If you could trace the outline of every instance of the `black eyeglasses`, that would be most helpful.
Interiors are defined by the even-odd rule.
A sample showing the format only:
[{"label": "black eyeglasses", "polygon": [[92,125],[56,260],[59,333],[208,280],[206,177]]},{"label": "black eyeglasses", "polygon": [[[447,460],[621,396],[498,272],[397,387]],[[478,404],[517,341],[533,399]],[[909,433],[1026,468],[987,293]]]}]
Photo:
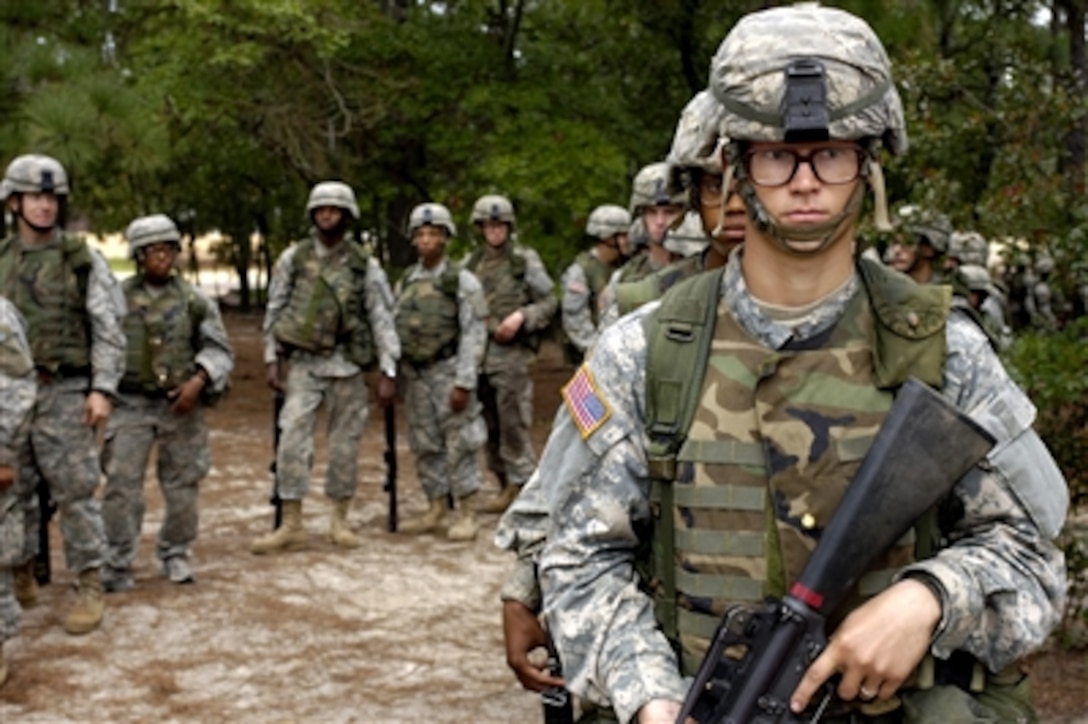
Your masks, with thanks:
[{"label": "black eyeglasses", "polygon": [[803,155],[789,148],[779,148],[751,151],[744,155],[745,166],[750,179],[759,186],[774,187],[785,185],[791,181],[801,163],[807,163],[818,180],[825,184],[838,185],[852,182],[860,175],[864,154],[863,150],[856,146],[830,146],[822,147]]}]

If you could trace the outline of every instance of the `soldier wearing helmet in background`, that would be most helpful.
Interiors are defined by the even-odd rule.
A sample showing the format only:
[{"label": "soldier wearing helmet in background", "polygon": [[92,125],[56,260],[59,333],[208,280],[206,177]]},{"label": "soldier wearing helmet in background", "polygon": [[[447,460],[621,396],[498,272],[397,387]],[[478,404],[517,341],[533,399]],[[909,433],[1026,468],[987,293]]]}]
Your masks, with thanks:
[{"label": "soldier wearing helmet in background", "polygon": [[62,165],[51,157],[33,154],[16,157],[8,166],[4,178],[7,207],[15,219],[13,233],[0,244],[0,293],[10,298],[25,319],[39,383],[28,442],[33,460],[19,474],[19,487],[27,522],[26,553],[15,569],[17,597],[24,608],[36,604],[38,589],[31,569],[38,542],[37,532],[41,514],[33,490],[40,474],[57,504],[67,566],[78,574],[78,599],[63,623],[69,634],[86,634],[99,626],[104,608],[99,570],[106,562],[106,543],[99,504],[94,495],[100,474],[96,435],[98,426],[108,420],[124,368],[125,342],[120,325],[125,301],[105,259],[82,240],[63,231],[69,191],[68,175]]},{"label": "soldier wearing helmet in background", "polygon": [[[549,471],[549,528],[538,561],[543,608],[569,690],[596,703],[612,703],[621,722],[676,722],[691,676],[726,605],[759,605],[767,594],[783,595],[804,565],[857,468],[859,457],[834,441],[862,439],[881,426],[897,391],[911,377],[925,381],[997,439],[992,452],[952,488],[945,513],[917,550],[906,537],[865,574],[872,587],[853,585],[849,605],[833,613],[829,640],[784,704],[799,718],[838,722],[1015,720],[1032,716],[1016,660],[1043,643],[1060,616],[1066,584],[1062,555],[1053,542],[1064,520],[1069,497],[1061,473],[1031,426],[1035,408],[1007,374],[976,325],[950,309],[948,287],[923,285],[855,253],[857,227],[867,189],[873,190],[875,227],[890,228],[880,152],[905,153],[907,142],[902,107],[883,46],[867,23],[844,11],[807,3],[748,14],[731,29],[711,62],[710,90],[723,107],[722,133],[729,138],[723,184],[740,195],[749,211],[744,242],[720,269],[694,276],[609,327],[567,386],[540,467]],[[818,714],[816,691],[828,681],[836,694]],[[975,680],[983,691],[969,692],[951,683]],[[909,678],[920,666],[937,677]]]},{"label": "soldier wearing helmet in background", "polygon": [[989,245],[985,238],[979,233],[974,231],[953,231],[949,238],[948,249],[945,258],[945,267],[947,271],[962,265],[972,265],[979,266],[985,269],[989,267]]},{"label": "soldier wearing helmet in background", "polygon": [[325,405],[328,417],[328,461],[324,494],[333,502],[327,538],[336,546],[350,549],[360,544],[347,519],[358,484],[358,449],[367,421],[367,388],[364,371],[379,368],[378,401],[383,408],[393,403],[397,361],[402,353],[392,314],[393,299],[385,272],[363,246],[353,242],[348,232],[360,215],[352,187],[337,181],[325,181],[314,185],[305,208],[314,227],[311,236],[283,251],[275,265],[270,282],[264,324],[264,356],[268,386],[286,396],[278,421],[280,436],[276,459],[277,490],[283,502],[283,524],[276,530],[253,541],[251,551],[257,555],[302,548],[309,542],[302,520],[302,501],[309,489],[318,406]]},{"label": "soldier wearing helmet in background", "polygon": [[900,209],[898,215],[902,228],[894,238],[889,248],[892,268],[909,276],[920,284],[938,284],[943,282],[944,263],[943,257],[947,251],[952,228],[947,217],[939,213],[908,206]]},{"label": "soldier wearing helmet in background", "polygon": [[1033,269],[1035,273],[1029,281],[1024,303],[1031,326],[1038,330],[1053,331],[1058,328],[1057,316],[1054,311],[1055,302],[1053,289],[1048,281],[1054,267],[1054,260],[1049,254],[1041,253],[1036,257]]},{"label": "soldier wearing helmet in background", "polygon": [[35,403],[36,381],[30,347],[26,335],[24,322],[16,307],[6,298],[0,295],[0,388],[3,392],[3,403],[0,407],[0,687],[8,679],[9,667],[3,652],[3,643],[17,635],[20,624],[20,606],[14,590],[13,565],[24,555],[24,512],[18,497],[19,481],[18,457],[25,449],[29,420]]},{"label": "soldier wearing helmet in background", "polygon": [[479,372],[487,344],[487,305],[481,283],[470,271],[457,268],[446,256],[446,246],[457,231],[447,206],[426,202],[412,209],[407,227],[419,261],[404,272],[396,287],[395,319],[403,346],[401,370],[406,384],[406,402],[410,446],[415,455],[417,473],[429,506],[425,512],[400,524],[401,533],[416,534],[440,531],[446,524],[447,499],[456,498],[457,518],[445,532],[451,541],[473,541],[479,530],[471,498],[478,491],[482,477],[477,454],[488,438],[476,393]]},{"label": "soldier wearing helmet in background", "polygon": [[631,213],[618,205],[606,204],[593,209],[586,223],[585,236],[594,242],[593,248],[582,252],[563,273],[560,280],[561,294],[560,306],[562,327],[566,340],[564,346],[568,360],[578,364],[593,346],[599,333],[600,295],[607,285],[611,275],[621,265],[623,257],[621,249],[632,225]]},{"label": "soldier wearing helmet in background", "polygon": [[1012,334],[1002,308],[997,300],[1000,296],[986,268],[975,264],[961,264],[952,272],[954,295],[953,306],[961,302],[987,335],[997,352],[1005,351],[1012,342]]},{"label": "soldier wearing helmet in background", "polygon": [[132,566],[137,554],[145,508],[142,484],[152,448],[157,446],[157,476],[165,508],[156,550],[164,576],[177,585],[195,582],[189,556],[198,528],[197,487],[210,468],[208,433],[202,408],[222,396],[234,365],[234,356],[218,307],[205,293],[182,279],[177,269],[181,237],[174,222],[163,214],[135,218],[125,233],[137,272],[122,283],[127,311],[122,323],[127,342],[126,369],[119,386],[120,402],[107,424],[102,458],[106,481],[102,502],[102,514],[109,547],[107,564],[101,571],[106,592],[124,591],[133,588]]},{"label": "soldier wearing helmet in background", "polygon": [[539,346],[541,333],[549,324],[558,306],[553,282],[536,252],[514,240],[515,216],[510,199],[499,195],[484,195],[475,202],[470,218],[485,242],[466,261],[465,267],[479,279],[483,287],[489,313],[487,326],[489,338],[477,389],[488,431],[487,462],[500,484],[499,495],[480,508],[484,512],[501,514],[516,496],[533,471],[536,463],[529,432],[532,421],[532,381],[529,375],[529,367]]}]

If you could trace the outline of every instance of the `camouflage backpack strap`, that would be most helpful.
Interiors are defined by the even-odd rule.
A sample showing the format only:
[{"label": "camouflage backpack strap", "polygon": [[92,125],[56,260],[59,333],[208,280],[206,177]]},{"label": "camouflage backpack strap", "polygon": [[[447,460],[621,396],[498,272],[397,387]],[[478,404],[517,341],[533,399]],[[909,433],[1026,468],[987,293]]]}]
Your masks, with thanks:
[{"label": "camouflage backpack strap", "polygon": [[527,271],[527,263],[525,254],[520,251],[516,246],[511,245],[510,250],[510,257],[511,271],[514,277],[520,282],[524,281]]},{"label": "camouflage backpack strap", "polygon": [[724,267],[699,275],[669,290],[662,299],[660,307],[642,321],[648,342],[646,372],[646,414],[645,427],[649,440],[647,452],[648,469],[652,482],[651,500],[658,529],[653,532],[652,572],[644,580],[656,577],[666,594],[658,598],[655,613],[666,635],[673,641],[677,636],[677,618],[675,598],[674,527],[672,512],[674,506],[672,482],[677,478],[676,457],[694,417],[713,339]]}]

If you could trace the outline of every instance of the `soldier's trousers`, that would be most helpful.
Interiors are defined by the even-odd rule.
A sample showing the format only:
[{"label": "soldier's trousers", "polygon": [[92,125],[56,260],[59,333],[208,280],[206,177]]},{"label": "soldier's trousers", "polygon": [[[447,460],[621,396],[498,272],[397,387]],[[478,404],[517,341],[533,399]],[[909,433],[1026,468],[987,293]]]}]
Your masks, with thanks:
[{"label": "soldier's trousers", "polygon": [[113,412],[107,426],[103,456],[103,466],[107,478],[102,503],[103,520],[108,543],[108,565],[118,569],[129,569],[136,557],[145,509],[144,479],[152,448],[157,445],[156,473],[164,501],[164,516],[157,543],[157,556],[161,561],[176,556],[187,556],[198,531],[198,486],[210,468],[208,433],[203,411],[199,406],[186,415],[174,415],[167,399],[125,394]]},{"label": "soldier's trousers", "polygon": [[24,562],[33,558],[38,552],[38,528],[41,514],[33,490],[40,475],[45,480],[57,509],[67,568],[77,573],[92,568],[100,568],[106,561],[106,542],[99,503],[94,494],[99,481],[100,472],[95,429],[83,424],[86,398],[86,385],[78,386],[78,379],[40,386],[32,415],[27,454],[21,457],[18,487],[25,520]]},{"label": "soldier's trousers", "polygon": [[326,377],[313,375],[306,364],[292,363],[288,376],[285,402],[278,421],[281,434],[277,458],[277,481],[280,497],[284,500],[301,500],[309,490],[311,468],[313,463],[317,410],[324,402],[328,420],[328,461],[324,494],[335,501],[354,497],[358,483],[357,475],[359,446],[367,421],[367,388],[364,376],[361,372],[349,377]]},{"label": "soldier's trousers", "polygon": [[18,631],[19,625],[20,607],[14,596],[12,566],[23,561],[24,547],[24,530],[23,513],[15,487],[0,491],[0,643],[14,636]]},{"label": "soldier's trousers", "polygon": [[536,466],[536,462],[529,433],[532,420],[532,383],[528,368],[528,356],[524,360],[510,359],[511,363],[479,375],[478,392],[487,428],[487,459],[489,469],[501,478],[505,477],[510,484],[521,486],[528,480]]},{"label": "soldier's trousers", "polygon": [[442,498],[452,492],[458,499],[477,491],[482,481],[478,453],[486,438],[486,427],[480,414],[480,405],[474,392],[470,393],[467,407],[460,413],[453,413],[450,407],[450,396],[454,387],[455,358],[418,368],[405,365],[406,403],[410,447],[415,454],[418,477],[425,494],[431,500]]}]

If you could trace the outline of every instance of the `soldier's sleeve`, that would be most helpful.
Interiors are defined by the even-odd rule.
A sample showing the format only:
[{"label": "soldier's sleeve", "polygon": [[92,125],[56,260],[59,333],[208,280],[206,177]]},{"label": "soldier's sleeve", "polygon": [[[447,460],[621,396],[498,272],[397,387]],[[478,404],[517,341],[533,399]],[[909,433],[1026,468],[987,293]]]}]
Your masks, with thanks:
[{"label": "soldier's sleeve", "polygon": [[636,569],[636,551],[640,542],[638,534],[650,520],[649,485],[641,414],[645,376],[646,344],[639,311],[605,331],[593,354],[563,389],[563,414],[558,416],[548,444],[564,451],[575,460],[549,483],[549,514],[552,521],[540,556],[539,571],[545,613],[571,692],[602,705],[611,704],[623,722],[631,721],[641,707],[654,697],[682,701],[686,690],[674,652],[656,624],[652,602],[642,588]]},{"label": "soldier's sleeve", "polygon": [[218,304],[202,291],[194,287],[193,290],[205,305],[206,313],[198,328],[199,348],[195,356],[195,362],[207,372],[212,391],[219,393],[226,388],[235,363],[235,357]]},{"label": "soldier's sleeve", "polygon": [[967,650],[995,672],[1041,645],[1060,620],[1067,585],[1063,555],[1053,542],[1065,519],[1068,502],[1066,483],[1046,447],[1032,428],[1036,408],[1008,375],[982,333],[964,317],[952,315],[947,330],[948,350],[943,394],[997,438],[995,446],[985,460],[954,486],[952,503],[959,516],[943,532],[950,543],[931,558],[907,567],[900,575],[922,576],[941,595],[942,617],[932,645],[933,654],[944,659],[957,649]]},{"label": "soldier's sleeve", "polygon": [[482,286],[476,276],[467,270],[461,270],[459,274],[458,297],[458,312],[460,331],[456,360],[455,387],[472,390],[476,388],[478,373],[486,351],[487,337],[486,321],[488,313],[486,300]]},{"label": "soldier's sleeve", "polygon": [[272,333],[273,326],[287,305],[292,287],[292,275],[293,257],[296,252],[297,246],[290,246],[282,253],[275,264],[269,282],[265,315],[262,326],[264,352],[263,354],[265,365],[276,362],[276,341]]},{"label": "soldier's sleeve", "polygon": [[4,400],[0,408],[0,467],[16,467],[17,453],[26,430],[25,424],[34,406],[37,388],[33,362],[22,319],[16,309],[7,299],[0,297],[0,399]]},{"label": "soldier's sleeve", "polygon": [[599,331],[606,329],[616,322],[620,317],[617,291],[620,275],[620,270],[616,270],[610,278],[609,282],[598,297],[599,312],[598,327]]},{"label": "soldier's sleeve", "polygon": [[524,323],[526,331],[533,332],[547,327],[559,307],[555,292],[554,283],[536,252],[530,249],[524,249],[526,260],[526,282],[529,288],[532,301],[520,309],[526,318]]},{"label": "soldier's sleeve", "polygon": [[373,336],[377,348],[379,369],[388,376],[395,376],[397,363],[401,353],[400,341],[396,331],[394,316],[394,298],[385,272],[375,258],[371,257],[368,261],[366,284],[366,307]]},{"label": "soldier's sleeve", "polygon": [[92,266],[88,278],[86,306],[91,328],[90,358],[91,362],[91,389],[116,397],[117,388],[125,368],[126,340],[120,323],[126,312],[126,305],[121,288],[101,253],[91,249]]},{"label": "soldier's sleeve", "polygon": [[590,306],[591,293],[584,271],[580,265],[572,264],[566,271],[561,280],[561,316],[562,328],[570,340],[582,353],[592,348],[597,339],[598,330],[594,324]]}]

